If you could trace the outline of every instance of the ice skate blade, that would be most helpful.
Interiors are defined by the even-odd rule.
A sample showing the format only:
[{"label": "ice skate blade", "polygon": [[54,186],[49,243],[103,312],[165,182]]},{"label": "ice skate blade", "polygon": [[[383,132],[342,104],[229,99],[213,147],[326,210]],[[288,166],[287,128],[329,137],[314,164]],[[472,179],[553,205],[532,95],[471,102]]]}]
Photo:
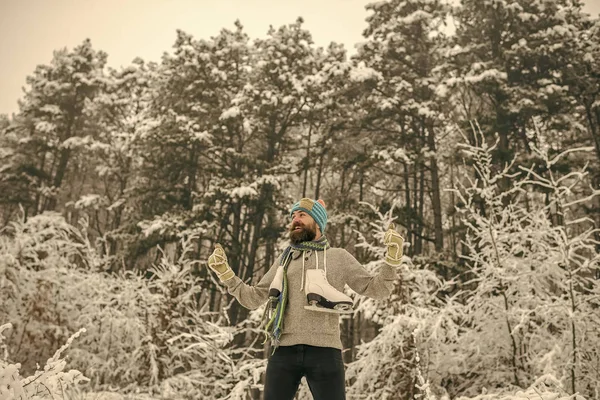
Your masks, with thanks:
[{"label": "ice skate blade", "polygon": [[305,309],[318,312],[332,313],[335,314],[351,314],[355,311],[353,309],[345,310],[341,310],[333,309],[322,307],[308,305],[303,307],[305,308]]}]

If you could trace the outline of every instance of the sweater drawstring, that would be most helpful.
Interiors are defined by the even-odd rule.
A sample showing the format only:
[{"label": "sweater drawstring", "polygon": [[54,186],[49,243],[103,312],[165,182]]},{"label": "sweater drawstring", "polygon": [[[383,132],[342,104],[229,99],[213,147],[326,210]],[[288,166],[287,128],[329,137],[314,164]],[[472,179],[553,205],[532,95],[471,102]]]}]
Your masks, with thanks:
[{"label": "sweater drawstring", "polygon": [[302,278],[300,290],[301,292],[304,288],[305,272],[305,250],[303,250],[302,255]]}]

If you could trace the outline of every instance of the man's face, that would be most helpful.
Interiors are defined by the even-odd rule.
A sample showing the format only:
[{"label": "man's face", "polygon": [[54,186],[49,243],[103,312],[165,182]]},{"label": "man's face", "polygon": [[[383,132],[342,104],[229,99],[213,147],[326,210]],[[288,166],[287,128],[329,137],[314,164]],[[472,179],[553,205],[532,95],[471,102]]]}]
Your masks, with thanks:
[{"label": "man's face", "polygon": [[291,242],[295,244],[298,244],[302,242],[314,240],[317,236],[318,226],[312,217],[303,211],[300,210],[295,212],[292,217],[292,221],[290,225],[289,234]]}]

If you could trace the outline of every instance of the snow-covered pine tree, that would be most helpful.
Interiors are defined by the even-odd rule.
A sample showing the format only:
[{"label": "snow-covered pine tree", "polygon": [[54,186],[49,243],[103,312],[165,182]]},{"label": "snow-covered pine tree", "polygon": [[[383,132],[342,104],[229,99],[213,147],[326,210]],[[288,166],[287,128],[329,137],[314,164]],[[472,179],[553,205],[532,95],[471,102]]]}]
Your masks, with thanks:
[{"label": "snow-covered pine tree", "polygon": [[102,91],[95,98],[89,107],[97,135],[86,143],[83,150],[88,157],[88,164],[94,167],[92,171],[87,172],[91,177],[91,183],[81,197],[68,204],[72,220],[77,220],[79,214],[87,215],[90,222],[91,235],[99,240],[100,250],[102,254],[112,258],[105,267],[116,269],[121,267],[126,260],[127,249],[133,237],[132,232],[139,217],[141,205],[135,203],[134,188],[140,186],[137,180],[139,169],[141,149],[139,143],[155,121],[149,113],[149,106],[151,98],[154,64],[146,64],[142,59],[135,59],[130,66],[117,70],[109,68],[102,82]]},{"label": "snow-covered pine tree", "polygon": [[[238,21],[234,30],[224,29],[216,36],[206,40],[197,40],[179,30],[173,54],[165,55],[155,75],[153,85],[156,89],[149,114],[157,123],[142,136],[138,143],[142,161],[135,189],[135,202],[141,205],[140,213],[143,236],[136,251],[143,254],[154,254],[157,243],[166,248],[168,243],[177,243],[182,235],[195,233],[200,235],[196,248],[196,257],[200,258],[203,251],[210,252],[211,243],[202,242],[208,237],[223,240],[223,230],[228,219],[222,213],[231,212],[229,204],[221,199],[230,197],[215,192],[214,188],[222,188],[224,193],[233,192],[234,202],[247,202],[251,198],[248,191],[232,189],[242,186],[241,182],[247,172],[241,167],[252,158],[246,147],[250,132],[245,132],[241,121],[227,111],[234,107],[236,93],[245,85],[252,60],[247,35]],[[207,293],[211,300],[210,310],[220,309],[220,297],[208,278],[202,286],[210,289]],[[238,268],[239,251],[231,252],[232,265]],[[238,223],[234,236],[240,240],[240,229],[244,224]],[[206,268],[200,268],[200,275],[206,276]],[[245,224],[242,211],[237,214]]]},{"label": "snow-covered pine tree", "polygon": [[27,213],[34,215],[45,210],[53,210],[70,200],[77,200],[77,190],[88,175],[82,173],[88,164],[81,156],[81,147],[97,134],[91,127],[87,108],[90,100],[94,98],[100,89],[103,72],[107,57],[106,53],[92,49],[91,40],[87,39],[71,50],[63,49],[55,52],[50,65],[39,65],[31,76],[27,78],[28,87],[23,98],[19,103],[20,111],[15,121],[18,125],[19,146],[14,150],[20,154],[27,155],[27,165],[22,166],[32,172],[37,190],[32,206],[27,208]]},{"label": "snow-covered pine tree", "polygon": [[21,207],[28,209],[33,206],[35,196],[36,178],[41,178],[38,174],[39,171],[32,165],[28,155],[18,151],[19,147],[20,133],[19,125],[15,123],[11,123],[5,115],[0,115],[0,166],[0,205],[0,228],[5,226],[18,215]]},{"label": "snow-covered pine tree", "polygon": [[[593,20],[588,20],[581,18],[576,26],[581,27],[574,33],[568,43],[568,48],[570,56],[562,69],[557,83],[568,87],[568,97],[574,100],[573,109],[568,116],[575,128],[570,135],[553,135],[553,139],[562,144],[561,149],[566,149],[570,147],[593,146],[595,150],[595,157],[584,157],[579,163],[584,166],[586,159],[590,159],[589,169],[593,187],[600,187],[600,33],[600,17]],[[600,198],[596,200],[589,208],[590,214],[595,221],[597,227],[600,226]],[[596,235],[596,240],[600,242],[600,233]],[[587,130],[587,135],[582,133]]]},{"label": "snow-covered pine tree", "polygon": [[[404,208],[401,223],[407,230],[407,237],[414,246],[411,251],[418,254],[426,251],[427,241],[433,242],[436,252],[441,252],[443,248],[442,200],[437,152],[438,135],[445,122],[443,102],[435,89],[441,77],[435,72],[441,62],[441,51],[447,43],[443,28],[449,8],[444,2],[437,0],[410,1],[394,0],[395,1],[372,3],[366,7],[373,12],[368,18],[369,25],[365,32],[366,42],[361,44],[356,60],[358,64],[353,74],[353,79],[365,82],[367,89],[361,105],[367,110],[363,125],[375,135],[373,151],[379,156],[384,174],[379,174],[374,184],[388,202],[400,190],[404,192]],[[431,216],[433,220],[432,229],[427,228],[423,220]],[[393,182],[386,181],[392,176]]]},{"label": "snow-covered pine tree", "polygon": [[[447,87],[451,88],[451,103],[454,107],[455,119],[465,131],[470,132],[471,145],[475,143],[477,132],[471,132],[470,121],[478,121],[483,130],[491,135],[499,135],[500,140],[494,156],[498,164],[511,162],[515,153],[520,155],[520,163],[526,162],[531,152],[530,143],[536,141],[533,126],[535,117],[540,117],[544,124],[541,134],[561,136],[566,131],[574,131],[581,119],[572,117],[571,100],[568,96],[569,89],[563,80],[565,69],[573,61],[572,50],[578,37],[585,31],[585,17],[581,11],[582,1],[560,0],[552,2],[542,2],[535,0],[509,0],[489,1],[462,0],[453,13],[457,28],[454,44],[447,52],[448,62],[444,67]],[[507,189],[510,185],[509,181],[501,181]]]},{"label": "snow-covered pine tree", "polygon": [[[315,49],[309,32],[304,29],[302,18],[294,23],[270,29],[266,38],[256,40],[252,49],[253,58],[248,80],[231,101],[231,108],[223,111],[223,129],[238,129],[228,133],[239,146],[224,146],[225,141],[216,143],[216,151],[212,152],[218,165],[231,165],[227,160],[237,160],[237,170],[225,169],[219,178],[212,180],[211,187],[221,203],[220,219],[223,223],[215,234],[217,241],[223,238],[227,248],[231,240],[232,267],[242,279],[248,280],[262,275],[272,264],[279,255],[278,239],[282,230],[282,218],[292,201],[291,197],[284,196],[285,188],[289,186],[296,165],[294,151],[300,148],[299,137],[310,109],[319,106],[318,86],[323,81],[319,74],[323,56]],[[235,302],[229,314],[233,323],[243,320],[248,313]],[[248,139],[240,141],[237,137]]]}]

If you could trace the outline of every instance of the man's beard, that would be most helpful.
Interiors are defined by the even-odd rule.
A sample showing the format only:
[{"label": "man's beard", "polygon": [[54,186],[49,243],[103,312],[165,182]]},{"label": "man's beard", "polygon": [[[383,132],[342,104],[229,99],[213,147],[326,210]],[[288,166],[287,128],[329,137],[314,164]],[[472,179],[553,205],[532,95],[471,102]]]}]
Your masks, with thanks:
[{"label": "man's beard", "polygon": [[[314,223],[310,226],[299,224],[294,224],[290,227],[289,234],[290,240],[293,244],[297,244],[308,241],[313,241],[316,236],[316,223]],[[301,230],[295,232],[294,229],[300,225]]]}]

